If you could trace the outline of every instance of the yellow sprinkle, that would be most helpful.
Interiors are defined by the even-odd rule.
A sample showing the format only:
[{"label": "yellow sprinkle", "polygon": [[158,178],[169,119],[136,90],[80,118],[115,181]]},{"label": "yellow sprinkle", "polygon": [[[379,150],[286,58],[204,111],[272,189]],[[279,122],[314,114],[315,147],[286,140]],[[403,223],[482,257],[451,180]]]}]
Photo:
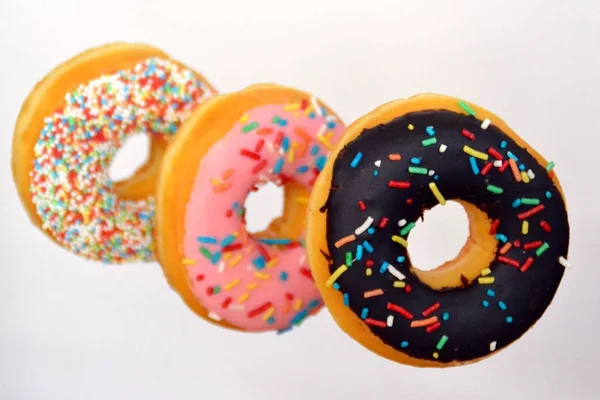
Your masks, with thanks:
[{"label": "yellow sprinkle", "polygon": [[229,252],[225,253],[222,257],[222,259],[226,261],[230,258],[232,254],[231,252]]},{"label": "yellow sprinkle", "polygon": [[476,158],[477,158],[488,161],[489,155],[485,153],[480,152],[471,148],[471,147],[465,145],[463,148],[463,151],[468,154]]},{"label": "yellow sprinkle", "polygon": [[254,276],[260,279],[266,280],[270,279],[270,275],[268,274],[257,272],[256,273],[255,271]]},{"label": "yellow sprinkle", "polygon": [[267,262],[266,264],[266,268],[269,269],[275,266],[278,262],[278,258],[274,258]]},{"label": "yellow sprinkle", "polygon": [[256,289],[259,285],[259,284],[255,282],[247,285],[246,286],[248,290],[252,290]]},{"label": "yellow sprinkle", "polygon": [[393,283],[393,287],[398,288],[404,288],[406,285],[406,283],[402,281],[396,281]]},{"label": "yellow sprinkle", "polygon": [[288,104],[284,105],[284,110],[287,111],[291,111],[299,109],[301,105],[300,103],[295,103],[293,104]]},{"label": "yellow sprinkle", "polygon": [[216,178],[212,178],[211,177],[210,182],[213,186],[217,186],[221,185],[222,181]]},{"label": "yellow sprinkle", "polygon": [[530,179],[528,175],[525,171],[521,171],[522,182],[523,181],[525,183],[529,183],[530,181]]},{"label": "yellow sprinkle", "polygon": [[413,124],[409,124],[408,127],[408,128],[410,131],[414,130],[414,125]]},{"label": "yellow sprinkle", "polygon": [[294,308],[296,311],[300,310],[300,309],[302,305],[302,301],[303,300],[299,299],[295,302],[294,307]]},{"label": "yellow sprinkle", "polygon": [[325,139],[329,140],[333,135],[333,131],[329,131],[327,132],[323,135]]},{"label": "yellow sprinkle", "polygon": [[297,197],[296,200],[297,203],[302,204],[308,204],[309,198],[307,197]]},{"label": "yellow sprinkle", "polygon": [[225,290],[229,290],[236,286],[240,283],[241,280],[238,278],[228,283],[224,286]]},{"label": "yellow sprinkle", "polygon": [[479,277],[478,280],[479,284],[490,284],[494,283],[495,279],[494,277]]},{"label": "yellow sprinkle", "polygon": [[244,123],[248,121],[249,117],[249,116],[250,115],[246,114],[242,116],[239,121],[240,123]]},{"label": "yellow sprinkle", "polygon": [[446,201],[444,197],[437,187],[436,183],[432,182],[430,184],[429,182],[429,187],[438,201],[442,206],[446,204]]},{"label": "yellow sprinkle", "polygon": [[306,108],[305,113],[305,115],[309,115],[313,110],[313,106],[311,105],[310,105]]},{"label": "yellow sprinkle", "polygon": [[274,313],[275,312],[275,308],[274,307],[270,307],[263,315],[262,317],[263,321],[265,321],[269,319]]},{"label": "yellow sprinkle", "polygon": [[183,265],[194,265],[196,262],[196,260],[192,259],[183,259],[182,261]]},{"label": "yellow sprinkle", "polygon": [[334,149],[331,143],[321,135],[317,135],[317,139],[330,151],[333,151]]},{"label": "yellow sprinkle", "polygon": [[236,230],[236,232],[234,232],[231,234],[235,237],[233,238],[237,238],[239,235],[239,234]]},{"label": "yellow sprinkle", "polygon": [[366,276],[371,276],[372,274],[372,269],[370,268],[366,268],[365,272],[366,274]]},{"label": "yellow sprinkle", "polygon": [[243,255],[239,254],[237,256],[232,259],[229,263],[229,266],[232,267],[236,265],[242,258],[242,256]]},{"label": "yellow sprinkle", "polygon": [[288,163],[293,163],[295,158],[295,148],[297,147],[297,143],[295,142],[293,142],[291,146],[289,148],[287,155],[288,156],[287,159]]},{"label": "yellow sprinkle", "polygon": [[248,293],[244,293],[239,297],[238,302],[238,303],[242,303],[244,302],[248,299],[249,295]]},{"label": "yellow sprinkle", "polygon": [[492,273],[492,270],[488,268],[485,269],[481,271],[481,276],[487,276]]},{"label": "yellow sprinkle", "polygon": [[407,243],[406,239],[402,238],[402,237],[397,235],[393,235],[391,240],[405,247],[407,247]]},{"label": "yellow sprinkle", "polygon": [[522,223],[522,234],[524,235],[528,234],[529,230],[529,222],[526,220],[525,219]]},{"label": "yellow sprinkle", "polygon": [[438,359],[439,358],[439,354],[436,352],[433,353],[433,358]]},{"label": "yellow sprinkle", "polygon": [[347,266],[342,264],[340,267],[338,267],[325,283],[326,287],[331,287],[336,280],[345,272],[346,272],[348,268]]}]

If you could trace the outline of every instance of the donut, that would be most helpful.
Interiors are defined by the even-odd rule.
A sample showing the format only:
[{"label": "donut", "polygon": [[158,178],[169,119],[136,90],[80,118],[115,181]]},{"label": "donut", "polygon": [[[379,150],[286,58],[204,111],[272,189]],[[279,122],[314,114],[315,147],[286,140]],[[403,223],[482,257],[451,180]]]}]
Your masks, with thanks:
[{"label": "donut", "polygon": [[[334,112],[313,96],[298,90],[270,84],[254,85],[236,93],[215,97],[194,112],[180,130],[166,154],[158,183],[156,240],[158,257],[169,283],[195,313],[207,320],[224,327],[249,332],[275,331],[284,332],[298,325],[308,316],[320,310],[322,302],[309,268],[304,247],[305,219],[310,190],[329,153],[345,128]],[[246,230],[244,205],[247,194],[268,182],[284,187],[284,213],[263,232],[251,234]]]},{"label": "donut", "polygon": [[[393,361],[418,367],[449,367],[475,362],[491,356],[520,338],[543,314],[554,297],[568,262],[569,225],[564,196],[552,163],[547,161],[494,114],[471,103],[451,97],[429,94],[387,103],[359,119],[348,128],[316,182],[309,206],[307,249],[313,274],[327,307],[342,330],[368,349]],[[426,210],[453,200],[463,206],[469,219],[469,238],[457,257],[430,271],[420,270],[412,264],[407,248],[411,230]]]},{"label": "donut", "polygon": [[[12,143],[12,173],[20,198],[31,221],[59,245],[84,258],[109,263],[118,263],[153,260],[154,195],[158,170],[168,142],[181,123],[197,105],[214,94],[215,90],[201,75],[173,59],[157,48],[141,44],[112,43],[86,51],[61,64],[36,85],[24,102],[17,120]],[[119,148],[130,136],[146,133],[150,139],[149,159],[128,179],[112,183],[107,169]]]}]

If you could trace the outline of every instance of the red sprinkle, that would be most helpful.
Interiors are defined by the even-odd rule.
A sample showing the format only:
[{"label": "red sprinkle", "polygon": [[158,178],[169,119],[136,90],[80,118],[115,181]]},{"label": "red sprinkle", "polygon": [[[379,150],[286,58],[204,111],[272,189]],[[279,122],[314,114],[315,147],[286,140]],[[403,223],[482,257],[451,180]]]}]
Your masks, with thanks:
[{"label": "red sprinkle", "polygon": [[523,249],[526,250],[534,249],[539,247],[544,243],[541,241],[535,241],[533,242],[526,243],[523,245]]},{"label": "red sprinkle", "polygon": [[255,160],[258,160],[262,157],[256,153],[245,149],[241,149],[240,152],[241,155]]},{"label": "red sprinkle", "polygon": [[526,219],[540,212],[545,209],[545,205],[541,204],[537,206],[536,206],[525,212],[518,214],[518,219],[522,220]]},{"label": "red sprinkle", "polygon": [[304,267],[303,266],[300,270],[301,274],[310,279],[313,280],[313,277],[310,270]]},{"label": "red sprinkle", "polygon": [[493,164],[488,162],[484,166],[481,170],[481,175],[487,175],[489,173],[493,166]]},{"label": "red sprinkle", "polygon": [[520,266],[519,262],[517,260],[507,257],[503,256],[499,256],[497,259],[499,262],[519,268]]},{"label": "red sprinkle", "polygon": [[497,219],[493,221],[489,232],[490,235],[495,235],[497,232],[498,226],[499,228],[500,221],[501,220]]},{"label": "red sprinkle", "polygon": [[365,211],[366,210],[366,206],[363,201],[359,201],[358,204],[358,205],[361,210],[361,211]]},{"label": "red sprinkle", "polygon": [[222,302],[221,307],[224,309],[228,308],[228,307],[231,303],[232,302],[232,298],[230,297],[228,297]]},{"label": "red sprinkle", "polygon": [[406,200],[406,203],[409,205],[411,205],[413,202],[412,198],[410,198]]},{"label": "red sprinkle", "polygon": [[520,269],[522,272],[526,272],[531,266],[533,264],[534,260],[532,257],[529,257],[521,267]]},{"label": "red sprinkle", "polygon": [[509,162],[505,160],[502,165],[499,169],[500,172],[504,172],[507,168],[509,166]]},{"label": "red sprinkle", "polygon": [[488,150],[488,152],[490,155],[498,160],[503,160],[503,157],[501,153],[500,153],[495,149],[491,147]]},{"label": "red sprinkle", "polygon": [[268,161],[265,159],[264,159],[255,165],[251,171],[254,174],[258,173],[260,171],[267,165]]},{"label": "red sprinkle", "polygon": [[407,319],[412,319],[413,315],[409,312],[400,306],[390,302],[388,302],[387,305],[387,309],[398,313]]},{"label": "red sprinkle", "polygon": [[285,293],[285,296],[287,300],[292,301],[294,299],[294,295],[290,293]]},{"label": "red sprinkle", "polygon": [[402,181],[389,181],[388,183],[388,187],[393,188],[407,189],[410,188],[410,182]]},{"label": "red sprinkle", "polygon": [[439,322],[437,322],[431,325],[427,326],[426,331],[428,333],[430,333],[438,329],[441,325],[441,323]]},{"label": "red sprinkle", "polygon": [[370,268],[374,265],[374,261],[372,260],[367,260],[365,264],[366,264],[366,267]]},{"label": "red sprinkle", "polygon": [[261,245],[257,245],[257,248],[260,254],[262,255],[266,262],[272,261],[271,260],[271,258],[269,254],[265,248]]},{"label": "red sprinkle", "polygon": [[204,280],[205,276],[202,274],[198,274],[196,277],[196,281],[199,281],[197,282]]},{"label": "red sprinkle", "polygon": [[264,304],[253,310],[252,310],[247,314],[248,318],[253,318],[264,312],[270,308],[272,304],[273,303],[269,302],[264,303]]},{"label": "red sprinkle", "polygon": [[462,131],[462,135],[472,141],[476,140],[475,139],[475,135],[471,132],[466,129],[463,129]]},{"label": "red sprinkle", "polygon": [[232,216],[233,212],[231,209],[228,209],[226,212],[226,217],[228,217],[228,218]]},{"label": "red sprinkle", "polygon": [[365,321],[366,324],[383,328],[387,327],[387,323],[384,321],[377,320],[369,318],[366,318]]},{"label": "red sprinkle", "polygon": [[544,220],[540,222],[540,225],[544,231],[549,232],[552,230],[551,226],[545,221]]},{"label": "red sprinkle", "polygon": [[411,293],[412,289],[412,286],[408,284],[405,287],[405,292],[407,293]]},{"label": "red sprinkle", "polygon": [[242,243],[235,243],[237,244],[233,244],[226,246],[223,247],[222,250],[223,253],[228,252],[234,251],[242,248],[243,247]]},{"label": "red sprinkle", "polygon": [[438,302],[437,302],[422,312],[422,314],[425,318],[426,317],[440,308],[441,304]]},{"label": "red sprinkle", "polygon": [[264,139],[260,139],[257,143],[254,151],[258,154],[263,147],[265,142]]},{"label": "red sprinkle", "polygon": [[208,287],[206,290],[208,295],[212,295],[214,291],[213,287]]},{"label": "red sprinkle", "polygon": [[388,218],[384,217],[380,220],[379,226],[380,228],[384,228],[387,224],[389,220]]},{"label": "red sprinkle", "polygon": [[284,136],[283,132],[279,131],[277,134],[275,141],[273,142],[273,146],[275,150],[279,149],[280,146],[282,142]]},{"label": "red sprinkle", "polygon": [[517,248],[518,248],[522,245],[521,244],[519,240],[514,240],[513,242],[513,246]]}]

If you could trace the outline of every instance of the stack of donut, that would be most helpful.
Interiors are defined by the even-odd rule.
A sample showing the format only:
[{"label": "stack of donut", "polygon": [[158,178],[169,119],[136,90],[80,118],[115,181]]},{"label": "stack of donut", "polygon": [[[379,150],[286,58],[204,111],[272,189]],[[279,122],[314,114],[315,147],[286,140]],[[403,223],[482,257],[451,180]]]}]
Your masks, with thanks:
[{"label": "stack of donut", "polygon": [[[85,51],[54,69],[31,91],[18,116],[13,141],[13,177],[29,219],[56,243],[83,258],[111,264],[158,260],[170,285],[196,314],[217,325],[243,331],[288,331],[326,305],[342,329],[367,348],[394,361],[415,366],[444,367],[478,361],[513,343],[541,317],[553,298],[567,265],[569,227],[564,197],[552,164],[531,148],[499,118],[472,103],[439,95],[424,95],[389,103],[358,119],[347,129],[334,111],[310,93],[272,84],[260,84],[221,96],[202,75],[150,45],[116,43]],[[412,265],[407,249],[410,231],[427,210],[453,200],[464,206],[470,221],[470,237],[458,257],[431,271],[421,271]],[[247,195],[270,181],[285,188],[284,213],[259,234],[247,232],[244,206]],[[112,183],[108,170],[114,155],[128,138],[145,133],[150,139],[150,158],[129,179]]]}]

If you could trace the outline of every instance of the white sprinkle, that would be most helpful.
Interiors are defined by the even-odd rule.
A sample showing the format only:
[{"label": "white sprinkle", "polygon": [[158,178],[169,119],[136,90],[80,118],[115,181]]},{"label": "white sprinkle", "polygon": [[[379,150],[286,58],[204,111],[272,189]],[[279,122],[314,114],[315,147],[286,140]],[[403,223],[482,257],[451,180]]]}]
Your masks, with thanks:
[{"label": "white sprinkle", "polygon": [[400,221],[399,219],[398,225],[399,227],[403,227],[407,223],[406,219],[401,219]]},{"label": "white sprinkle", "polygon": [[439,152],[442,153],[443,153],[447,150],[447,146],[445,144],[441,144],[439,148]]},{"label": "white sprinkle", "polygon": [[433,176],[435,173],[435,171],[433,170],[429,170],[428,174],[429,176]]},{"label": "white sprinkle", "polygon": [[209,312],[208,317],[216,321],[220,321],[223,319],[220,316],[213,312]]},{"label": "white sprinkle", "polygon": [[333,115],[328,115],[325,119],[326,122],[332,122],[336,120],[336,117]]},{"label": "white sprinkle", "polygon": [[496,350],[497,343],[498,342],[494,341],[490,343],[489,348],[490,348],[490,352],[492,352]]},{"label": "white sprinkle", "polygon": [[503,163],[502,160],[497,160],[493,162],[493,165],[498,168],[502,167]]},{"label": "white sprinkle", "polygon": [[530,168],[527,172],[528,177],[529,175],[530,180],[531,180],[535,179],[535,175],[531,169]]},{"label": "white sprinkle", "polygon": [[317,134],[317,136],[324,136],[322,135],[326,132],[327,128],[327,125],[325,124],[323,124]]},{"label": "white sprinkle", "polygon": [[363,233],[370,227],[374,220],[373,218],[369,216],[363,223],[362,225],[355,229],[355,235],[359,235]]},{"label": "white sprinkle", "polygon": [[311,97],[311,104],[312,104],[314,109],[318,116],[322,117],[323,115],[322,109],[321,108],[318,104],[315,97]]},{"label": "white sprinkle", "polygon": [[387,325],[388,327],[392,327],[394,322],[394,317],[393,315],[389,315],[387,318]]},{"label": "white sprinkle", "polygon": [[224,261],[220,261],[217,266],[218,270],[218,274],[219,272],[220,274],[224,272],[225,267],[225,263]]},{"label": "white sprinkle", "polygon": [[403,280],[406,278],[401,272],[391,265],[388,265],[387,268],[388,272],[399,280]]},{"label": "white sprinkle", "polygon": [[244,305],[234,304],[229,306],[228,309],[234,311],[243,311],[245,310],[245,306]]},{"label": "white sprinkle", "polygon": [[567,259],[566,258],[561,256],[558,260],[561,265],[566,268],[570,268],[571,267]]},{"label": "white sprinkle", "polygon": [[491,120],[490,120],[486,118],[482,123],[481,126],[481,128],[485,130],[486,129],[488,128],[491,123]]},{"label": "white sprinkle", "polygon": [[382,166],[381,165],[381,160],[378,160],[374,162],[374,165],[378,167]]},{"label": "white sprinkle", "polygon": [[299,258],[298,263],[298,264],[302,265],[305,264],[307,256],[306,257],[306,253],[302,253],[304,254]]}]

